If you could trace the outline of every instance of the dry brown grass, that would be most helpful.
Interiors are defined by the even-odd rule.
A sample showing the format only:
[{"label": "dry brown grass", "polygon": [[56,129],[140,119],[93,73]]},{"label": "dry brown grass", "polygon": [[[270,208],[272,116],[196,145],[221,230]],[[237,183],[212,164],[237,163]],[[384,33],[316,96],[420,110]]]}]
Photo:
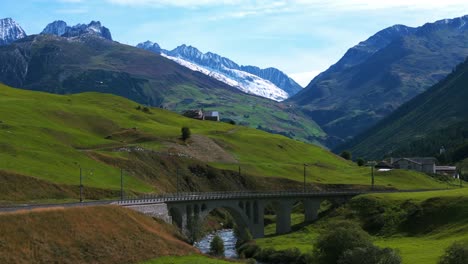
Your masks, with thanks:
[{"label": "dry brown grass", "polygon": [[98,206],[94,207],[73,208],[60,210],[43,210],[0,215],[0,263],[134,263],[166,255],[181,255],[194,254],[196,250],[184,242],[178,239],[176,231],[170,226],[130,210],[114,206]]},{"label": "dry brown grass", "polygon": [[223,148],[217,144],[214,140],[206,136],[200,135],[193,135],[190,139],[190,143],[185,145],[181,144],[171,143],[166,143],[167,149],[173,149],[177,153],[182,153],[203,162],[210,162],[233,163],[239,162],[228,152]]},{"label": "dry brown grass", "polygon": [[[10,172],[0,170],[0,204],[5,203],[13,203],[28,202],[44,200],[59,200],[63,199],[70,200],[79,200],[79,186],[60,184],[53,183],[32,177]],[[109,190],[90,187],[87,186],[84,190],[84,195],[86,199],[93,200],[117,197],[120,195],[119,190]]]}]

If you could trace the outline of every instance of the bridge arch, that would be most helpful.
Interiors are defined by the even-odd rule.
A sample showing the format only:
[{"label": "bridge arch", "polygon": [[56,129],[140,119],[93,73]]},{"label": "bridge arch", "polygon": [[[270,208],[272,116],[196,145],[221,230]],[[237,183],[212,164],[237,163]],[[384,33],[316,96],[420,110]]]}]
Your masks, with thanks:
[{"label": "bridge arch", "polygon": [[249,220],[243,212],[237,208],[230,206],[218,206],[214,207],[211,207],[206,210],[201,214],[200,214],[198,219],[199,223],[203,223],[210,213],[217,209],[223,209],[232,217],[237,228],[240,233],[241,236],[246,237],[247,235],[247,231],[251,232],[249,224]]},{"label": "bridge arch", "polygon": [[[176,203],[168,203],[167,205],[169,213],[173,219],[173,222],[182,229],[183,233],[189,236],[189,238],[195,238],[196,234],[200,231],[199,226],[211,212],[217,209],[224,209],[233,219],[240,232],[240,236],[246,237],[248,230],[253,237],[263,237],[263,222],[264,218],[263,211],[263,202],[260,200],[232,200],[204,201],[196,202],[196,201]],[[261,230],[259,229],[261,225]]]},{"label": "bridge arch", "polygon": [[243,193],[220,193],[188,194],[183,196],[175,195],[168,195],[142,199],[137,199],[121,201],[117,203],[123,206],[129,207],[137,211],[156,217],[160,217],[166,221],[172,218],[172,222],[179,226],[186,235],[187,233],[189,224],[194,219],[203,219],[213,210],[217,208],[225,208],[233,218],[237,225],[249,230],[254,238],[259,238],[264,236],[264,209],[266,204],[273,202],[277,217],[276,234],[283,234],[291,231],[291,214],[295,202],[301,199],[304,204],[305,222],[316,220],[318,216],[318,211],[323,200],[336,200],[342,203],[355,196],[364,193],[361,191],[347,191],[345,192],[276,192],[254,193],[249,192]]}]

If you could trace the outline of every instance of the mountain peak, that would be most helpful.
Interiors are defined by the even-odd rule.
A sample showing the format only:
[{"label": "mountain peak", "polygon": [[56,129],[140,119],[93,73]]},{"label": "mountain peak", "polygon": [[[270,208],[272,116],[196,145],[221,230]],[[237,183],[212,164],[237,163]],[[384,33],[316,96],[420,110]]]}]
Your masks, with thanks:
[{"label": "mountain peak", "polygon": [[43,30],[41,34],[50,34],[59,36],[64,37],[77,37],[83,35],[90,34],[98,36],[112,41],[112,37],[109,29],[103,26],[100,21],[91,21],[88,25],[84,24],[78,24],[72,27],[68,26],[66,22],[58,20],[47,25],[45,29]]},{"label": "mountain peak", "polygon": [[[244,92],[254,94],[274,100],[281,101],[296,93],[302,89],[295,81],[279,70],[273,68],[263,69],[253,66],[241,66],[229,59],[212,52],[203,53],[194,46],[183,44],[170,51],[166,50],[154,51],[190,69],[204,73],[204,74],[237,88]],[[136,45],[136,47],[152,51],[152,42],[148,41]]]},{"label": "mountain peak", "polygon": [[0,45],[7,45],[19,39],[23,38],[27,36],[25,32],[18,23],[11,18],[3,18],[5,19],[0,19]]},{"label": "mountain peak", "polygon": [[138,48],[148,50],[159,54],[160,52],[161,54],[161,48],[157,43],[147,40],[147,41],[140,43],[136,46]]},{"label": "mountain peak", "polygon": [[66,31],[68,27],[67,23],[61,20],[57,20],[47,25],[45,29],[40,33],[43,34],[49,34],[54,35],[61,36],[66,33]]}]

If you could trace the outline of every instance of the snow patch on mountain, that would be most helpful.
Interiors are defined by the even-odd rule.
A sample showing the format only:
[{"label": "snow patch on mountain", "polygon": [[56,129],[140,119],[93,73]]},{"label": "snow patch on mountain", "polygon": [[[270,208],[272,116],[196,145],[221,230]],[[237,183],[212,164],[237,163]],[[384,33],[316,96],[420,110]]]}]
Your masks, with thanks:
[{"label": "snow patch on mountain", "polygon": [[6,18],[4,19],[0,19],[0,45],[7,45],[19,39],[23,38],[27,36],[25,32],[17,22],[16,22],[11,18]]},{"label": "snow patch on mountain", "polygon": [[[246,93],[256,95],[278,101],[283,101],[289,97],[288,93],[278,87],[269,81],[252,74],[243,71],[232,69],[222,66],[221,72],[210,68],[201,66],[195,63],[186,60],[179,57],[175,57],[162,53],[161,55],[175,62],[194,71],[197,71],[236,88]],[[231,74],[228,75],[222,72],[231,72]]]}]

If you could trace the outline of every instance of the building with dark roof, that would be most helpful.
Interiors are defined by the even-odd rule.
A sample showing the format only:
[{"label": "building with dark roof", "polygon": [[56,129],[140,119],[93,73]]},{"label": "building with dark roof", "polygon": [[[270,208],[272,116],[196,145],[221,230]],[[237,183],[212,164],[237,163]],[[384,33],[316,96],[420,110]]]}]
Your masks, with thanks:
[{"label": "building with dark roof", "polygon": [[218,111],[208,111],[204,112],[203,116],[203,120],[218,121],[220,121],[220,116]]}]

